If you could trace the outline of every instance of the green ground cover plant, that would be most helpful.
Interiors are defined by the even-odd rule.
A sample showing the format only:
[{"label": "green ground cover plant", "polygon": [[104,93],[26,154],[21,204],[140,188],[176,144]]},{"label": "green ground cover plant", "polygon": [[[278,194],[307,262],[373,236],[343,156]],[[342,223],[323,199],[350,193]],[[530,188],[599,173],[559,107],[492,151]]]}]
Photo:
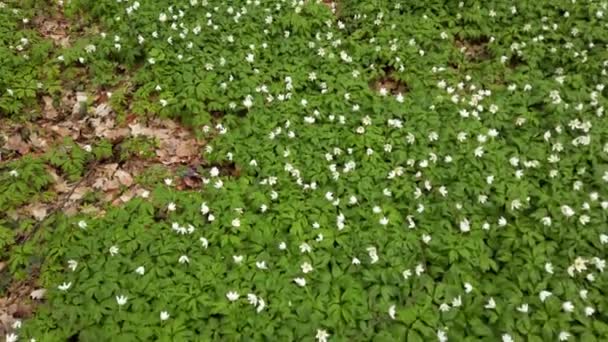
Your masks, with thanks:
[{"label": "green ground cover plant", "polygon": [[48,57],[53,48],[52,42],[42,39],[32,28],[31,20],[37,6],[35,1],[27,0],[23,1],[16,1],[2,2],[0,6],[0,60],[2,60],[0,68],[0,109],[3,115],[13,116],[20,114],[30,113],[31,106],[36,103],[37,95],[44,93],[53,93],[59,90],[56,75],[58,71],[55,67],[47,64]]},{"label": "green ground cover plant", "polygon": [[[98,25],[101,31],[84,35],[68,48],[45,51],[58,75],[69,68],[86,68],[92,87],[106,87],[123,82],[117,70],[127,70],[130,86],[121,88],[119,110],[141,117],[178,119],[208,141],[202,149],[201,190],[179,190],[172,178],[148,177],[147,189],[124,205],[109,207],[104,215],[53,215],[30,245],[40,243],[41,279],[48,291],[46,300],[23,326],[6,337],[40,341],[246,341],[250,340],[385,341],[603,341],[608,339],[606,256],[608,240],[608,125],[605,114],[608,55],[608,3],[599,1],[338,1],[332,5],[319,1],[169,1],[71,0],[63,5],[67,17]],[[0,209],[19,206],[48,185],[42,162],[59,168],[75,181],[82,177],[88,161],[111,157],[111,145],[103,141],[88,152],[71,140],[40,161],[24,159],[0,170]],[[31,85],[13,85],[27,78],[0,78],[0,110],[14,117],[37,96]],[[122,156],[153,153],[155,141],[131,139],[124,146]],[[32,67],[12,50],[1,46],[18,68]],[[0,221],[0,237],[13,235]],[[14,99],[7,89],[27,89]],[[5,5],[0,15],[13,18]]]}]

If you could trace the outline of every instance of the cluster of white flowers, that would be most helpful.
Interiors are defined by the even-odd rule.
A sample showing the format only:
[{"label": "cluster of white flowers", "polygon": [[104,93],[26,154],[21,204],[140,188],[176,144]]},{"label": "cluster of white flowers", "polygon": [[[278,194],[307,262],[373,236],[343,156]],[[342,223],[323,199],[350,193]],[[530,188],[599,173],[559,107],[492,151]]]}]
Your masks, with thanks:
[{"label": "cluster of white flowers", "polygon": [[247,299],[249,303],[250,304],[256,308],[256,312],[259,313],[265,309],[266,305],[266,304],[263,298],[252,293],[247,294]]},{"label": "cluster of white flowers", "polygon": [[171,229],[175,232],[181,235],[190,234],[194,233],[195,229],[195,227],[188,223],[186,227],[180,225],[179,223],[173,222],[171,226]]}]

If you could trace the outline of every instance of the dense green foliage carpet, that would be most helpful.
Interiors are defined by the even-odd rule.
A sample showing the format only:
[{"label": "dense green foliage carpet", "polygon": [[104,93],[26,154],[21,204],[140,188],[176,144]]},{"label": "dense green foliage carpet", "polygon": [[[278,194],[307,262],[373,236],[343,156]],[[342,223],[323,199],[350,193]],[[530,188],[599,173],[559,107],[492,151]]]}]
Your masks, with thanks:
[{"label": "dense green foliage carpet", "polygon": [[[21,26],[10,5],[3,6],[0,54],[12,62],[0,65],[0,110],[14,118],[39,95],[56,91],[54,72],[85,65],[93,83],[101,87],[118,83],[116,65],[125,65],[133,86],[127,111],[143,116],[169,117],[188,124],[209,141],[200,153],[209,165],[202,172],[202,190],[182,191],[162,181],[125,205],[109,208],[103,217],[54,215],[38,251],[43,258],[41,278],[48,290],[47,299],[16,333],[21,340],[64,341],[76,335],[80,341],[294,341],[557,341],[608,341],[608,282],[604,272],[608,238],[608,125],[605,114],[608,55],[608,8],[601,1],[339,1],[334,6],[312,1],[190,1],[72,0],[64,4],[66,16],[97,24],[100,31],[86,33],[69,48],[56,49],[34,34],[23,50],[34,50],[26,61],[7,32]],[[12,162],[0,174],[0,209],[21,205],[50,182],[35,158]],[[104,154],[103,145],[82,153],[81,160]]]}]

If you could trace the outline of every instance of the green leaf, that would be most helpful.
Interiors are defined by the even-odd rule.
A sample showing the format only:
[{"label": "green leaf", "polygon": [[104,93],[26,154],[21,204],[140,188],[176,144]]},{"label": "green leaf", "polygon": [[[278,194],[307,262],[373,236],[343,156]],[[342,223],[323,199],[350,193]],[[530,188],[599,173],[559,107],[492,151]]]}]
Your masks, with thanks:
[{"label": "green leaf", "polygon": [[418,313],[416,307],[407,307],[398,310],[397,318],[404,323],[409,326],[413,323],[418,319]]}]

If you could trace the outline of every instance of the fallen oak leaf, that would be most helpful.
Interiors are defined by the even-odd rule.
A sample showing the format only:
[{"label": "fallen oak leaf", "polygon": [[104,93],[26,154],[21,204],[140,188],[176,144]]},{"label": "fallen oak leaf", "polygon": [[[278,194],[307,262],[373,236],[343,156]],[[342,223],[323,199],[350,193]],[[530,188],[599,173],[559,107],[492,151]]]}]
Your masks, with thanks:
[{"label": "fallen oak leaf", "polygon": [[107,103],[101,103],[101,104],[94,108],[94,115],[100,117],[104,117],[110,114],[111,110],[112,110],[109,104]]},{"label": "fallen oak leaf", "polygon": [[116,205],[118,205],[122,203],[125,203],[129,201],[136,195],[136,191],[134,189],[130,189],[124,193],[111,204]]},{"label": "fallen oak leaf", "polygon": [[42,149],[43,150],[47,147],[47,143],[45,139],[40,138],[37,134],[34,133],[30,135],[29,139],[31,143],[32,146],[38,149]]},{"label": "fallen oak leaf", "polygon": [[41,221],[47,216],[47,208],[45,205],[38,203],[39,204],[34,204],[29,207],[29,210],[32,215],[36,220]]},{"label": "fallen oak leaf", "polygon": [[45,297],[46,293],[46,289],[42,288],[34,290],[30,293],[30,298],[36,300],[41,300]]},{"label": "fallen oak leaf", "polygon": [[127,187],[131,186],[133,183],[133,179],[131,175],[127,172],[123,170],[117,170],[115,173],[115,177],[119,182],[121,184]]},{"label": "fallen oak leaf", "polygon": [[104,137],[115,143],[122,140],[128,136],[129,136],[130,132],[131,131],[127,128],[119,128],[115,129],[109,129],[104,131],[100,134]]},{"label": "fallen oak leaf", "polygon": [[112,192],[120,188],[120,185],[119,181],[114,179],[110,180],[108,179],[104,179],[103,181],[102,179],[103,184],[101,188],[104,192]]},{"label": "fallen oak leaf", "polygon": [[64,127],[61,127],[57,125],[54,125],[50,127],[51,131],[55,132],[57,134],[61,137],[63,138],[64,137],[71,135],[71,131],[68,129]]},{"label": "fallen oak leaf", "polygon": [[[8,332],[11,328],[11,327],[14,322],[14,318],[10,315],[5,312],[0,312],[0,336],[4,336],[6,332]],[[1,302],[0,305],[2,304]]]},{"label": "fallen oak leaf", "polygon": [[16,151],[22,155],[26,154],[30,151],[30,147],[23,139],[20,134],[17,134],[10,136],[7,140],[5,144],[5,148],[10,149],[8,150]]},{"label": "fallen oak leaf", "polygon": [[200,152],[196,143],[194,140],[188,140],[186,141],[173,141],[172,143],[176,144],[177,145],[175,151],[175,152],[178,157],[191,157],[198,156]]},{"label": "fallen oak leaf", "polygon": [[83,187],[79,186],[75,188],[74,189],[72,193],[68,198],[69,200],[74,201],[81,199],[89,192],[89,189],[87,187]]},{"label": "fallen oak leaf", "polygon": [[57,118],[58,114],[53,104],[53,100],[51,97],[47,96],[43,96],[44,106],[44,110],[43,117],[50,120]]}]

